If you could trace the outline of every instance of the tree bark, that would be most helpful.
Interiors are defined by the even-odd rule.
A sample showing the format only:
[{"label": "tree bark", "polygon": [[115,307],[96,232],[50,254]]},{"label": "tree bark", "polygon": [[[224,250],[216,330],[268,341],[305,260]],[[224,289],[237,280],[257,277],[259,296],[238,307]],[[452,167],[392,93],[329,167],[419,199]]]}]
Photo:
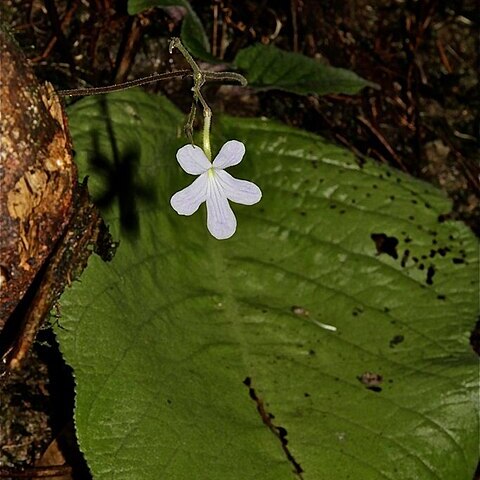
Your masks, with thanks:
[{"label": "tree bark", "polygon": [[0,331],[47,259],[65,228],[72,214],[73,193],[77,185],[77,172],[72,156],[72,148],[65,115],[58,97],[50,84],[40,84],[23,53],[7,31],[0,26],[0,61],[1,65],[0,88],[1,109],[0,182]]}]

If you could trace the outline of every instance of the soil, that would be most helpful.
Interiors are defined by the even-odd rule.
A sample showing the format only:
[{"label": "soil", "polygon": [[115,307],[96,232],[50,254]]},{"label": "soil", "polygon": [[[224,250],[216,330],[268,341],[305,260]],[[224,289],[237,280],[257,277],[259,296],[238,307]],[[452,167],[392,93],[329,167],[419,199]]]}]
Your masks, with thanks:
[{"label": "soil", "polygon": [[[478,3],[472,0],[383,0],[376,2],[360,0],[346,2],[305,0],[259,1],[208,0],[191,2],[203,23],[211,42],[213,53],[226,63],[231,62],[239,50],[257,42],[270,43],[286,50],[299,52],[328,64],[353,70],[359,75],[380,85],[380,90],[366,89],[356,96],[336,95],[302,97],[282,92],[257,93],[237,87],[211,87],[205,92],[214,111],[246,116],[267,116],[319,134],[345,146],[359,155],[366,155],[438,186],[453,200],[453,208],[447,217],[464,221],[478,234],[480,206],[479,162],[480,92],[477,73],[479,44],[478,27]],[[39,78],[50,82],[58,89],[109,85],[151,74],[184,68],[181,57],[168,55],[168,38],[179,35],[184,11],[177,7],[150,9],[134,17],[127,15],[126,1],[104,0],[4,0],[0,6],[0,17],[7,24],[32,63]],[[41,332],[46,345],[38,340],[22,372],[3,377],[0,394],[0,478],[33,478],[20,473],[22,468],[32,469],[55,439],[66,438],[69,446],[63,448],[68,467],[61,478],[89,478],[75,442],[72,424],[73,400],[73,380],[50,333]],[[171,80],[145,86],[148,91],[164,93],[187,113],[190,100],[189,85],[186,81]],[[480,325],[472,337],[478,348]]]}]

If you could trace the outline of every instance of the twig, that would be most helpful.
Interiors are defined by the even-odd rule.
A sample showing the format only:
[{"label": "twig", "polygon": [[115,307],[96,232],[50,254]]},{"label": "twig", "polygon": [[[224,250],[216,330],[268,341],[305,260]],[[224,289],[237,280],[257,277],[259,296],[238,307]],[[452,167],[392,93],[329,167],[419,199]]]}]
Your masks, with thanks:
[{"label": "twig", "polygon": [[122,90],[155,82],[172,78],[191,76],[191,71],[187,69],[183,70],[179,70],[174,72],[167,72],[159,74],[153,74],[150,76],[141,78],[112,85],[100,87],[96,87],[62,90],[56,92],[62,96],[73,96],[96,95]]},{"label": "twig", "polygon": [[0,478],[12,479],[13,478],[24,478],[28,479],[47,478],[64,477],[67,475],[71,475],[73,469],[68,465],[54,465],[56,466],[35,467],[31,467],[20,470],[21,469],[8,468],[6,467],[0,468]]},{"label": "twig", "polygon": [[59,43],[59,47],[62,53],[64,58],[69,65],[72,76],[74,76],[75,72],[75,64],[74,60],[69,43],[63,32],[61,23],[59,19],[54,0],[45,0],[45,5],[47,12],[48,17]]},{"label": "twig", "polygon": [[400,167],[406,172],[408,171],[401,159],[396,153],[390,145],[382,133],[374,126],[373,126],[371,122],[365,118],[361,116],[357,116],[357,119],[363,124],[374,134],[377,139],[385,148]]},{"label": "twig", "polygon": [[298,31],[297,10],[298,6],[297,4],[297,0],[291,0],[291,6],[290,4],[291,10],[292,21],[293,39],[293,50],[294,52],[298,52]]}]

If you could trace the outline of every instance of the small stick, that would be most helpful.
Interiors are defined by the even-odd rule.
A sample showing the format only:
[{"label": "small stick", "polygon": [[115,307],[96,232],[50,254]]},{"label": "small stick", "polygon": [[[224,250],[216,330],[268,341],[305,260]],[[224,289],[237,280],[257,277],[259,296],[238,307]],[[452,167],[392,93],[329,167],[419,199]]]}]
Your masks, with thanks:
[{"label": "small stick", "polygon": [[186,69],[173,72],[169,72],[158,74],[153,74],[149,76],[117,84],[101,87],[96,87],[62,90],[56,92],[62,96],[72,96],[95,95],[107,93],[126,89],[162,80],[166,80],[171,78],[191,76],[190,70]]}]

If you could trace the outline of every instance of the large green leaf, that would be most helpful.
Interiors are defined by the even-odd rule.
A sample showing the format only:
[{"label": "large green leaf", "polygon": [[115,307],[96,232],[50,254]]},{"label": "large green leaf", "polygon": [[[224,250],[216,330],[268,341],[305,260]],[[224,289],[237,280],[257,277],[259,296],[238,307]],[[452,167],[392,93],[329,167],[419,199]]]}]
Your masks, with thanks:
[{"label": "large green leaf", "polygon": [[243,140],[247,153],[243,163],[231,170],[236,177],[254,180],[263,190],[263,201],[252,207],[235,205],[239,228],[231,240],[217,241],[208,234],[202,209],[191,217],[180,217],[169,207],[169,196],[193,180],[176,165],[175,150],[184,143],[177,133],[181,131],[182,117],[166,100],[136,91],[113,94],[106,99],[88,98],[72,106],[69,115],[81,175],[89,174],[91,191],[104,207],[104,214],[120,244],[111,264],[93,255],[83,276],[62,296],[58,342],[76,377],[76,424],[79,442],[96,479],[207,479],[278,480],[300,478],[293,472],[301,466],[303,479],[471,480],[478,454],[478,362],[467,341],[476,316],[477,248],[473,235],[462,223],[438,219],[451,208],[450,202],[431,186],[369,161],[360,166],[351,153],[316,136],[265,120],[229,118],[214,121],[214,152],[229,138]]},{"label": "large green leaf", "polygon": [[243,71],[251,86],[261,89],[277,89],[302,95],[313,94],[324,95],[334,93],[354,94],[367,86],[378,88],[377,85],[362,78],[353,72],[345,69],[327,66],[301,54],[283,51],[274,46],[269,46],[257,44],[239,51],[235,59],[235,65]]},{"label": "large green leaf", "polygon": [[179,6],[185,8],[187,13],[183,21],[181,31],[181,39],[185,46],[193,56],[206,61],[215,62],[219,61],[215,57],[210,54],[210,47],[207,36],[201,21],[187,0],[128,0],[128,12],[133,15],[142,11],[156,6],[161,7]]}]

